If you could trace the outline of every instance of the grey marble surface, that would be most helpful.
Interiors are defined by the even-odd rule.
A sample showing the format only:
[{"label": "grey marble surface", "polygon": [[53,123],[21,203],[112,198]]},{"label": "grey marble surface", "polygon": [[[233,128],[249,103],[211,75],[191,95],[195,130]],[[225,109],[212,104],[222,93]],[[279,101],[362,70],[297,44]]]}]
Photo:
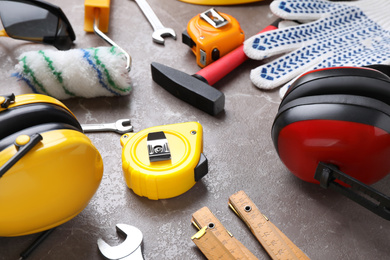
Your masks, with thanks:
[{"label": "grey marble surface", "polygon": [[[264,214],[312,259],[390,259],[390,223],[378,217],[338,194],[321,188],[317,185],[303,182],[292,175],[280,161],[273,146],[270,134],[272,123],[280,101],[277,90],[265,92],[254,87],[249,78],[249,72],[263,61],[248,61],[214,85],[226,95],[225,111],[215,118],[175,98],[152,80],[150,66],[151,62],[159,62],[190,74],[197,72],[200,68],[196,65],[194,56],[188,47],[181,42],[181,33],[191,18],[210,7],[187,4],[174,0],[147,0],[166,26],[175,29],[179,39],[166,38],[164,46],[152,42],[152,28],[134,1],[126,0],[112,0],[110,22],[108,35],[129,52],[133,60],[133,66],[130,74],[134,89],[129,96],[111,98],[73,99],[63,101],[82,123],[98,123],[109,122],[121,118],[130,118],[136,132],[154,126],[192,121],[201,122],[204,132],[204,153],[209,161],[209,173],[189,191],[180,196],[170,199],[154,201],[136,195],[126,186],[122,173],[120,135],[113,133],[87,134],[102,155],[104,166],[104,174],[100,187],[89,204],[77,217],[58,227],[42,245],[28,259],[104,259],[97,249],[97,240],[100,236],[113,245],[120,243],[114,227],[118,222],[136,226],[143,232],[144,238],[142,246],[144,259],[206,259],[190,239],[197,231],[191,224],[191,214],[206,205],[229,231],[260,259],[269,258],[245,224],[229,209],[227,204],[229,196],[240,190],[244,190]],[[18,56],[25,51],[52,47],[4,38],[0,39],[0,94],[13,93],[17,94],[30,93],[29,89],[11,77]],[[259,31],[275,19],[269,9],[270,0],[246,5],[217,7],[219,11],[230,14],[238,20],[247,38]],[[75,49],[108,45],[97,36],[83,31],[84,13],[84,0],[56,1],[51,2],[60,6],[68,17],[76,33]],[[0,259],[17,259],[19,255],[38,235],[34,234],[29,236],[0,238]],[[390,176],[373,185],[385,193],[389,193]]]}]

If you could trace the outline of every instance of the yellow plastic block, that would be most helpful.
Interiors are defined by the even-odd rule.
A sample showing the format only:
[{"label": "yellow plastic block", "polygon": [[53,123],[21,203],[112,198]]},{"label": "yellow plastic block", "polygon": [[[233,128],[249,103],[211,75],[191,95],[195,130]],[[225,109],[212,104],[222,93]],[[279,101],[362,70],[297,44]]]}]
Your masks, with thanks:
[{"label": "yellow plastic block", "polygon": [[99,24],[98,28],[104,33],[108,32],[109,22],[110,4],[110,0],[85,0],[85,11],[84,30],[88,32],[94,32],[93,28],[95,16],[95,12],[99,10]]},{"label": "yellow plastic block", "polygon": [[3,29],[1,30],[0,31],[0,36],[8,37],[8,36],[5,30]]}]

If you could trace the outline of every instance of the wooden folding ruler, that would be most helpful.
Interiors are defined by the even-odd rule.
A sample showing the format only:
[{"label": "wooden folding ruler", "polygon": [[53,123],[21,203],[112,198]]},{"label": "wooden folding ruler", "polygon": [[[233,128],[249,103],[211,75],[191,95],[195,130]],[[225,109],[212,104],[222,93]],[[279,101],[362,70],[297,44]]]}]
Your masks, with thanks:
[{"label": "wooden folding ruler", "polygon": [[[305,260],[309,259],[301,250],[266,217],[262,214],[256,206],[242,190],[229,197],[229,206],[248,226],[257,239],[272,259],[284,260],[297,259]],[[229,232],[228,232],[206,206],[193,214],[192,219],[192,223],[200,230],[191,238],[198,247],[208,259],[258,259]]]}]

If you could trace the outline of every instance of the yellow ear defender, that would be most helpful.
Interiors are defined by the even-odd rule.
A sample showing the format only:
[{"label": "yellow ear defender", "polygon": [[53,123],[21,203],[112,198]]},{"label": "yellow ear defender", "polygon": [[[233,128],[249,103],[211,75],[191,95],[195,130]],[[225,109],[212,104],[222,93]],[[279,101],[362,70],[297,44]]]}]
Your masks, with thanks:
[{"label": "yellow ear defender", "polygon": [[0,236],[17,236],[30,234],[50,229],[68,221],[80,213],[87,205],[99,186],[103,173],[103,164],[101,156],[90,140],[84,133],[79,123],[73,114],[66,106],[56,99],[43,95],[36,94],[0,96],[0,232]]}]

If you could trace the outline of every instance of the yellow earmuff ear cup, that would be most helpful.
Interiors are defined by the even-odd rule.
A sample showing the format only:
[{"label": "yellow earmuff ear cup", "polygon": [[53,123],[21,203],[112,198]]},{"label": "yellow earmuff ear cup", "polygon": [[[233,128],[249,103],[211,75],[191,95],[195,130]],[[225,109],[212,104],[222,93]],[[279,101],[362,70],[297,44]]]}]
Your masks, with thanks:
[{"label": "yellow earmuff ear cup", "polygon": [[8,126],[0,128],[0,139],[19,131],[29,127],[47,123],[51,123],[55,122],[68,124],[77,127],[81,132],[81,127],[76,117],[67,110],[61,106],[50,104],[52,103],[41,103],[37,103],[25,104],[17,106],[10,107],[6,110],[0,111],[0,120],[1,124]]},{"label": "yellow earmuff ear cup", "polygon": [[73,130],[81,132],[78,128],[72,125],[67,124],[63,123],[45,123],[47,124],[43,124],[37,125],[23,129],[7,136],[7,137],[0,139],[0,151],[1,151],[9,146],[13,145],[17,137],[22,135],[26,135],[30,136],[37,133],[42,133],[54,130],[58,130],[63,129]]},{"label": "yellow earmuff ear cup", "polygon": [[[67,222],[81,212],[87,205],[99,186],[103,173],[103,164],[101,156],[88,137],[79,131],[62,129],[41,133],[43,139],[36,145],[3,175],[0,179],[0,236],[17,236],[30,234],[46,230]],[[17,151],[16,146],[11,145],[0,152],[0,165],[5,164]]]},{"label": "yellow earmuff ear cup", "polygon": [[[0,106],[0,112],[7,109],[8,108],[29,104],[40,103],[47,103],[55,105],[61,107],[65,109],[71,114],[73,115],[73,113],[60,101],[52,97],[46,95],[40,94],[22,94],[24,95],[20,95],[14,96],[15,98],[14,102],[11,102],[7,108],[4,108]],[[1,101],[1,96],[0,99]]]},{"label": "yellow earmuff ear cup", "polygon": [[[80,124],[72,112],[61,102],[51,97],[38,94],[28,94],[17,96],[5,106],[0,108],[0,123],[8,127],[0,129],[0,167],[2,167],[22,149],[13,144],[29,140],[29,136],[40,134],[43,138],[7,170],[2,172],[0,176],[0,236],[17,236],[31,234],[49,229],[64,223],[76,216],[86,207],[98,188],[103,174],[103,164],[101,156],[88,137],[84,135]],[[13,94],[6,98],[12,98]]]}]

